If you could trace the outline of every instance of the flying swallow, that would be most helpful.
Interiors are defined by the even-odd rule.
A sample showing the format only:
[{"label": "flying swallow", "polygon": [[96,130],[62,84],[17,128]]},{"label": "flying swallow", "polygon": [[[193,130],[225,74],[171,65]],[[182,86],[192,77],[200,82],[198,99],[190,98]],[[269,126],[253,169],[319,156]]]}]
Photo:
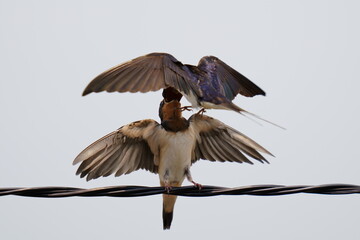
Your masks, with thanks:
[{"label": "flying swallow", "polygon": [[166,100],[180,100],[183,94],[194,108],[211,109],[213,108],[233,110],[237,112],[248,112],[231,102],[239,93],[244,96],[248,97],[252,97],[256,95],[265,95],[265,92],[247,78],[225,63],[216,57],[212,56],[206,56],[201,58],[197,66],[183,64],[170,54],[164,53],[152,53],[139,57],[114,67],[102,73],[90,82],[82,94],[84,96],[92,92],[99,92],[103,91],[112,92],[143,92],[156,91],[163,88],[163,95]]},{"label": "flying swallow", "polygon": [[[203,114],[194,114],[188,119],[183,118],[180,102],[173,100],[169,102],[163,100],[159,106],[160,125],[157,121],[150,119],[141,120],[126,125],[96,141],[82,151],[75,159],[73,164],[81,163],[76,173],[89,180],[112,175],[118,176],[128,174],[139,169],[144,169],[159,175],[161,185],[168,191],[173,187],[179,187],[185,178],[201,189],[201,185],[194,181],[190,173],[190,166],[200,159],[206,159],[212,161],[246,162],[252,164],[248,156],[261,162],[268,162],[259,152],[273,155],[267,150],[243,134],[219,121]],[[174,206],[177,197],[173,195],[163,194],[163,229],[169,229],[172,221]]]}]

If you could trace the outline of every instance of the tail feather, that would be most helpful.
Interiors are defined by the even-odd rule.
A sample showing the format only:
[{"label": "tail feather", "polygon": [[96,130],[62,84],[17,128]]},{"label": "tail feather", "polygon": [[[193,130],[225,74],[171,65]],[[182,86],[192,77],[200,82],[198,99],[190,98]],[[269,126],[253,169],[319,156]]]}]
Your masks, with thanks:
[{"label": "tail feather", "polygon": [[239,107],[233,103],[231,102],[226,103],[220,104],[222,105],[226,108],[237,112],[245,116],[247,116],[244,114],[247,114],[265,122],[266,122],[280,128],[285,130],[285,128],[281,126],[263,118],[257,115]]},{"label": "tail feather", "polygon": [[176,201],[177,196],[173,195],[163,194],[163,214],[162,212],[163,218],[163,230],[170,229],[173,217],[174,206]]},{"label": "tail feather", "polygon": [[169,229],[170,229],[171,224],[173,217],[173,211],[169,212],[167,212],[164,210],[164,206],[163,209],[163,214],[162,212],[163,218],[163,228],[164,230]]}]

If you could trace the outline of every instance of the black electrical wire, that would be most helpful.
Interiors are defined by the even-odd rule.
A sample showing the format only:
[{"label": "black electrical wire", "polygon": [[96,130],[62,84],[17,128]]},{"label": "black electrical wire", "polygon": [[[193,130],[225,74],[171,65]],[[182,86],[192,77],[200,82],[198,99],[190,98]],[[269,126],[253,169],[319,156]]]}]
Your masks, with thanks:
[{"label": "black electrical wire", "polygon": [[86,189],[70,187],[51,187],[15,188],[0,188],[0,196],[8,196],[10,195],[28,197],[53,198],[74,197],[129,197],[137,197],[154,195],[159,194],[169,194],[181,196],[196,197],[205,197],[223,195],[245,195],[270,196],[303,193],[335,195],[346,194],[360,194],[360,185],[342,184],[326,184],[324,185],[298,185],[294,186],[274,185],[261,185],[243,186],[231,188],[214,186],[204,186],[200,189],[193,186],[174,187],[168,192],[162,187],[134,186],[115,186]]}]

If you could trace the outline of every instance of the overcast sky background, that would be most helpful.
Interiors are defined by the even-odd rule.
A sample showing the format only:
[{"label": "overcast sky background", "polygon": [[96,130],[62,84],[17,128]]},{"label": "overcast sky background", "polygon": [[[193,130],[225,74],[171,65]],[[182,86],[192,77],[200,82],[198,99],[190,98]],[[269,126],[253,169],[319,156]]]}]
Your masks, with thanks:
[{"label": "overcast sky background", "polygon": [[[266,91],[267,95],[249,99],[239,96],[233,101],[238,105],[267,119],[286,127],[285,131],[265,123],[260,126],[234,112],[211,109],[207,114],[228,124],[252,138],[271,151],[277,158],[268,157],[271,164],[256,163],[252,165],[229,163],[197,162],[192,168],[193,179],[201,184],[233,187],[258,184],[315,184],[340,183],[359,184],[360,155],[359,148],[360,97],[358,93],[360,88],[360,5],[358,1],[103,1],[0,1],[0,154],[0,187],[68,186],[89,188],[113,185],[138,185],[159,186],[158,176],[145,171],[140,171],[116,178],[112,176],[88,182],[74,175],[78,166],[72,166],[72,161],[80,151],[97,139],[121,126],[140,119],[151,118],[158,120],[158,106],[161,100],[161,92],[142,94],[97,93],[81,98],[82,90],[96,75],[113,66],[141,55],[157,51],[170,53],[182,62],[196,65],[202,56],[215,55],[249,78]],[[160,195],[140,198],[85,198],[43,199],[9,196],[0,198],[0,235],[2,239],[167,239],[238,237],[244,239],[360,239],[358,228],[360,222],[359,195],[332,196],[300,194],[280,197],[224,196],[205,198],[178,198],[171,231],[163,232],[161,218],[162,200]]]}]

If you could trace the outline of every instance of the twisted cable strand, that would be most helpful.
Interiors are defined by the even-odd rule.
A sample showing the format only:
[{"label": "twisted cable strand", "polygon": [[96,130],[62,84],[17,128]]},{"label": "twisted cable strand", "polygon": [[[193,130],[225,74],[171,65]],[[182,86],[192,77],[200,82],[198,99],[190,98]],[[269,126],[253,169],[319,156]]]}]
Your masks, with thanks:
[{"label": "twisted cable strand", "polygon": [[[323,185],[299,185],[295,186],[273,185],[261,185],[243,186],[232,188],[213,186],[203,186],[202,189],[198,189],[193,186],[173,187],[168,194],[192,197],[205,197],[223,195],[245,195],[266,196],[270,196],[303,193],[335,195],[344,194],[360,194],[360,185],[342,184],[325,184]],[[27,197],[55,198],[72,197],[78,196],[79,197],[137,197],[168,193],[163,187],[133,186],[110,186],[108,187],[102,187],[86,189],[71,187],[44,187],[22,188],[0,188],[0,196],[7,196],[11,195]]]}]

